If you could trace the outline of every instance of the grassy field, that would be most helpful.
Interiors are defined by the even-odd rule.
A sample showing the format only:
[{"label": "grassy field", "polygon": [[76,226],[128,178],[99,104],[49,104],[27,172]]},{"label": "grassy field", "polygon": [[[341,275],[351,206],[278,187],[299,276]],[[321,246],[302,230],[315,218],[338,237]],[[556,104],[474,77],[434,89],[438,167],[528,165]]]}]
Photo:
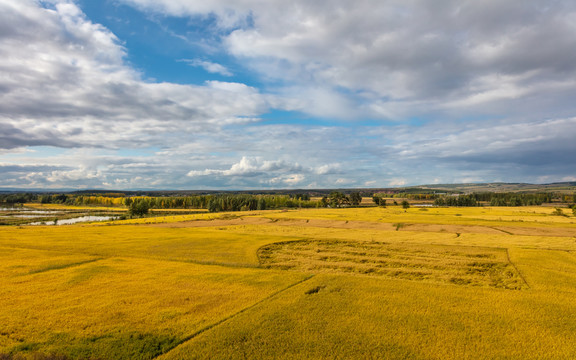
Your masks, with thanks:
[{"label": "grassy field", "polygon": [[0,228],[0,355],[0,359],[35,358],[50,354],[73,359],[236,359],[240,358],[323,359],[576,359],[576,218],[566,211],[566,216],[554,215],[554,209],[538,207],[508,208],[391,208],[317,209],[248,212],[229,214],[188,214],[83,225],[51,226],[6,226]]}]

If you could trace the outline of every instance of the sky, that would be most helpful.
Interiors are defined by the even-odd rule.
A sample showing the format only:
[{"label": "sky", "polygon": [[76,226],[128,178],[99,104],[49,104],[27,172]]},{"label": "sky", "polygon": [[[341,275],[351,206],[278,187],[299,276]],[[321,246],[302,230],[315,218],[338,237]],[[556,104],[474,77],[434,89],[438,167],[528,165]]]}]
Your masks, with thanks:
[{"label": "sky", "polygon": [[546,183],[576,180],[576,2],[567,0],[167,0],[0,0],[0,188],[69,189],[204,189],[373,188],[445,183],[493,182]]}]

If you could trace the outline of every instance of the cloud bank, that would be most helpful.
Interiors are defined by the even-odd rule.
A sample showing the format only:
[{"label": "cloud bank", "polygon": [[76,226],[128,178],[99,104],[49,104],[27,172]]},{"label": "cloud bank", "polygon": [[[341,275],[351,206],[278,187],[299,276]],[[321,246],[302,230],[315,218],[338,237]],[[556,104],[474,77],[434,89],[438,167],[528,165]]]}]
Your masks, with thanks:
[{"label": "cloud bank", "polygon": [[[214,79],[198,85],[153,80],[129,63],[130,46],[106,27],[91,20],[73,0],[0,0],[0,179],[0,187],[196,188],[331,187],[387,186],[439,182],[483,181],[544,182],[572,179],[576,170],[575,150],[576,114],[576,6],[572,1],[516,0],[461,1],[391,0],[328,1],[122,0],[118,2],[169,23],[171,19],[204,20],[207,44],[235,60],[234,73],[228,65],[211,60],[211,51],[192,59],[174,59],[230,81]],[[259,80],[246,84],[238,74],[239,70]],[[281,122],[271,115],[283,113]]]}]

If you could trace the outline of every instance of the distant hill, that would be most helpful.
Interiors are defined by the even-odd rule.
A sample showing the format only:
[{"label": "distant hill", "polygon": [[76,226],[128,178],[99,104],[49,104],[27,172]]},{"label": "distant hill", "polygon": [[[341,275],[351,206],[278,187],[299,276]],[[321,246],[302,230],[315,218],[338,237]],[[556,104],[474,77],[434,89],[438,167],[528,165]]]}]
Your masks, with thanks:
[{"label": "distant hill", "polygon": [[92,194],[97,195],[112,194],[160,196],[177,196],[209,194],[285,194],[307,194],[313,196],[324,196],[333,191],[338,191],[348,194],[352,192],[359,192],[364,196],[370,196],[375,193],[436,193],[440,192],[453,193],[494,192],[551,192],[572,193],[576,192],[576,182],[562,182],[546,184],[512,183],[497,182],[499,183],[473,183],[451,184],[432,184],[404,187],[382,188],[349,188],[327,189],[283,189],[241,190],[155,190],[151,189],[133,190],[111,190],[95,189],[84,190],[70,189],[36,189],[14,188],[0,188],[0,193],[52,193]]},{"label": "distant hill", "polygon": [[559,183],[541,184],[517,183],[475,183],[453,184],[442,184],[422,185],[413,188],[447,190],[445,191],[470,193],[473,192],[567,192],[571,193],[576,191],[576,182],[557,182]]}]

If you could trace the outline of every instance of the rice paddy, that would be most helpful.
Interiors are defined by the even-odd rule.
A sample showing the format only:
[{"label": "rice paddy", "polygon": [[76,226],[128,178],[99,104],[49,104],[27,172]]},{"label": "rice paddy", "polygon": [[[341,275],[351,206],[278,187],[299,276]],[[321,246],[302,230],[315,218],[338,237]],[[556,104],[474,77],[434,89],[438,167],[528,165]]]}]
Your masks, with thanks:
[{"label": "rice paddy", "polygon": [[240,358],[372,359],[576,359],[576,217],[554,215],[554,209],[539,207],[507,208],[450,208],[404,209],[392,206],[388,208],[312,209],[232,213],[167,215],[152,218],[57,226],[0,226],[0,359],[37,359],[41,358],[82,359],[232,359]]}]

